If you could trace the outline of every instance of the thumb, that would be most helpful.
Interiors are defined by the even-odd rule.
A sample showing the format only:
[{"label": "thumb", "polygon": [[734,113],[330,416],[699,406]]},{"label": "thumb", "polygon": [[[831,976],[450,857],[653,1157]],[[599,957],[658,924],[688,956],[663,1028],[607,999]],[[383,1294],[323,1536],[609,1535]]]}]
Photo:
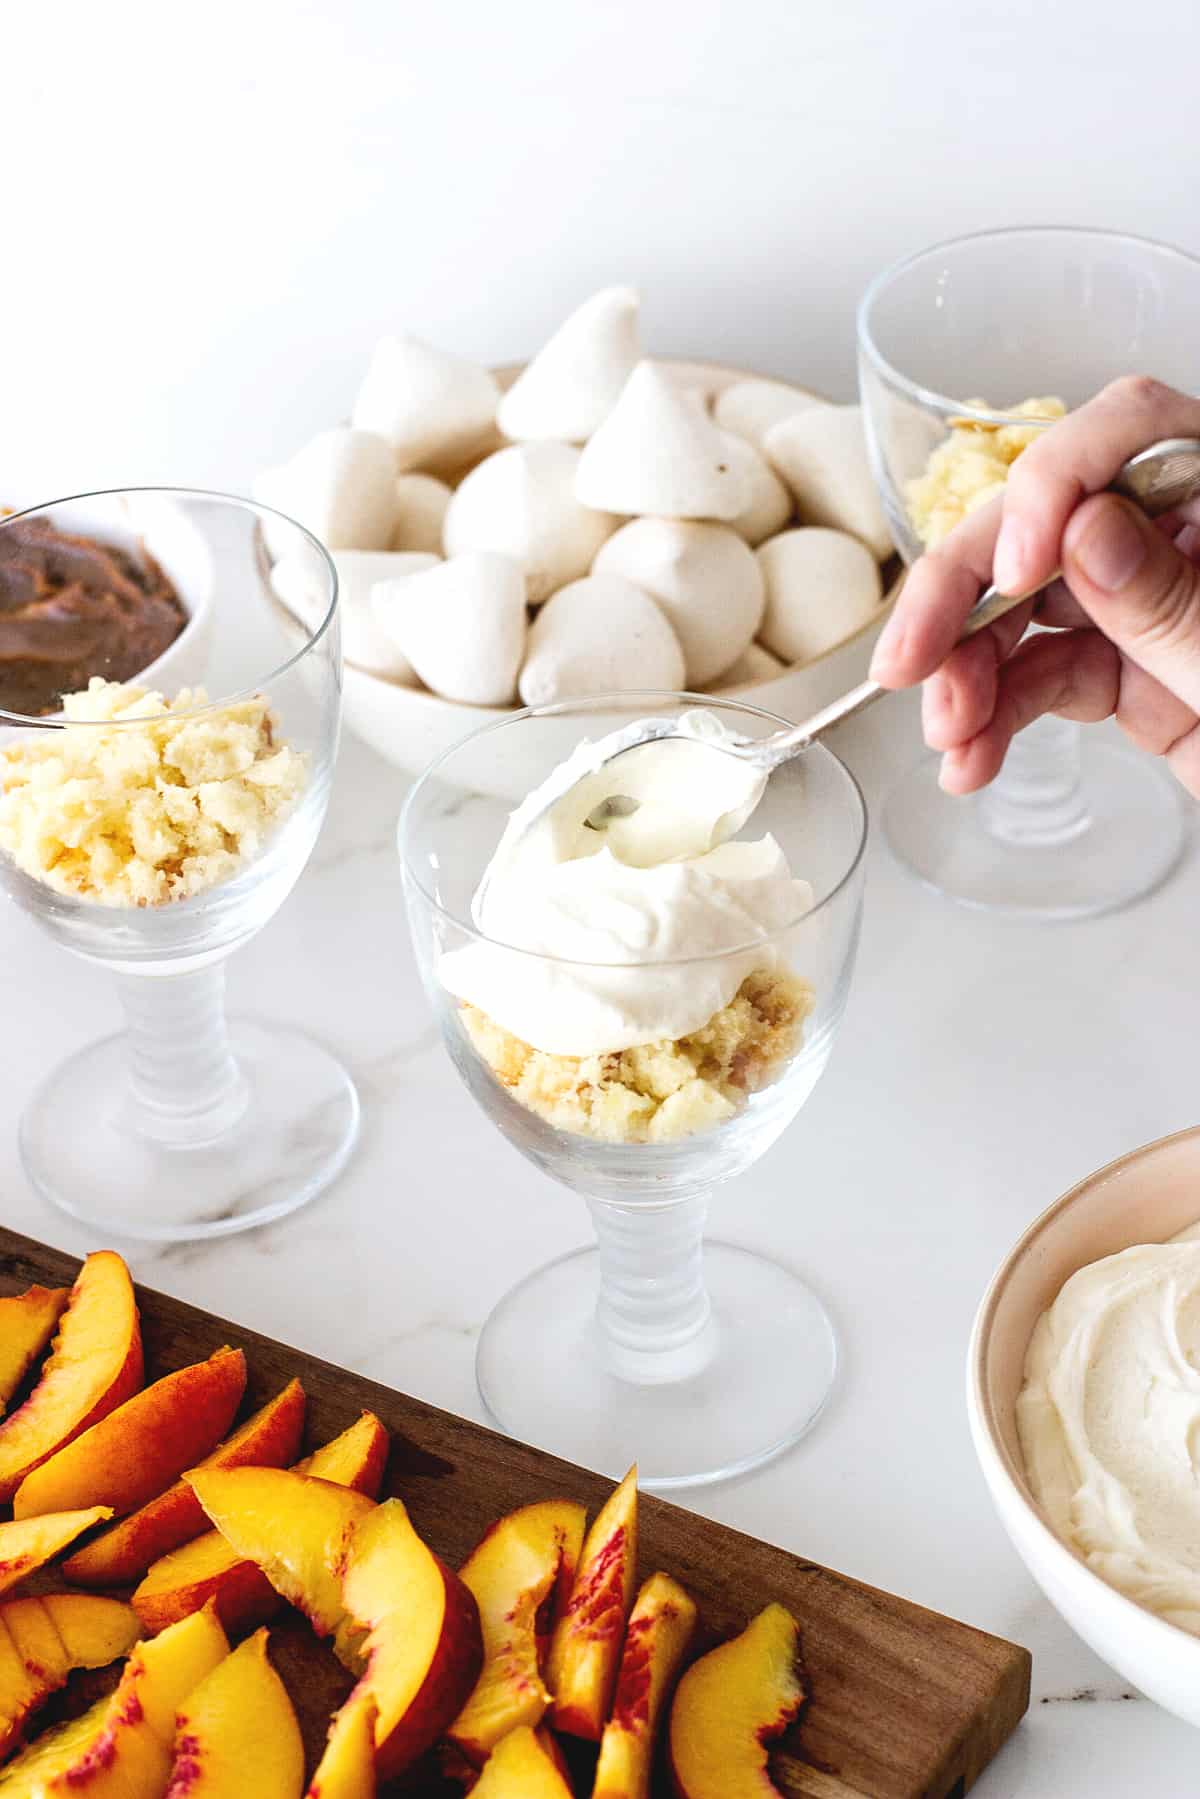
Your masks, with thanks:
[{"label": "thumb", "polygon": [[1072,593],[1094,622],[1125,654],[1196,711],[1200,711],[1200,572],[1139,508],[1118,496],[1103,493],[1086,500],[1072,515],[1063,538],[1063,572]]}]

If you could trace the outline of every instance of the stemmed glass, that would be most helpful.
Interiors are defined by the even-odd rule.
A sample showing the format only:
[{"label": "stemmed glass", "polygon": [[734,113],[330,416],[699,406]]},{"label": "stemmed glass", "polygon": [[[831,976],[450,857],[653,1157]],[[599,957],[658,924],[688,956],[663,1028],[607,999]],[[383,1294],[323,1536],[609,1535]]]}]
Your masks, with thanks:
[{"label": "stemmed glass", "polygon": [[[65,948],[113,972],[126,1020],[122,1033],[72,1054],[36,1091],[20,1122],[20,1150],[28,1176],[41,1196],[103,1234],[171,1242],[227,1235],[275,1219],[313,1199],[343,1168],[358,1134],[359,1102],[349,1075],[325,1049],[297,1030],[258,1019],[225,1019],[225,961],[271,919],[305,867],[325,815],[339,737],[341,668],[336,576],[324,548],[299,525],[242,499],[190,490],[156,489],[97,493],[36,507],[0,523],[0,532],[36,521],[155,559],[173,581],[192,622],[178,646],[130,684],[161,692],[189,734],[163,751],[162,725],[143,700],[115,721],[81,717],[78,703],[45,717],[0,712],[0,825],[14,826],[13,798],[24,754],[39,757],[32,780],[44,784],[58,850],[0,848],[0,880],[11,898]],[[325,596],[319,623],[299,649],[281,636],[262,584],[258,544],[266,520]],[[186,862],[139,810],[164,786],[172,806],[208,821],[204,847]],[[122,865],[132,851],[149,896],[105,886],[106,868]],[[239,788],[249,757],[242,725],[257,718],[263,759]],[[286,792],[272,797],[269,783],[287,771]]]},{"label": "stemmed glass", "polygon": [[[847,996],[858,936],[866,826],[864,803],[853,777],[823,745],[778,769],[742,836],[775,835],[792,869],[814,889],[811,905],[785,929],[755,945],[749,961],[787,967],[811,986],[812,1006],[793,1054],[777,1075],[715,1127],[669,1142],[603,1142],[548,1121],[501,1083],[475,1048],[460,1006],[438,979],[442,957],[484,939],[473,921],[472,897],[512,808],[585,738],[597,738],[641,717],[669,716],[701,704],[734,730],[762,736],[785,722],[755,709],[709,696],[643,693],[581,700],[525,712],[474,734],[436,760],[413,788],[401,818],[399,838],[410,920],[422,976],[455,1067],[490,1119],[535,1166],[587,1199],[597,1244],[534,1271],[501,1301],[483,1327],[476,1358],[479,1390],[489,1413],[505,1432],[616,1475],[637,1459],[643,1484],[662,1489],[716,1480],[760,1464],[801,1438],[821,1413],[834,1377],[837,1350],[830,1320],[814,1293],[786,1266],[735,1246],[703,1241],[710,1194],[756,1161],[798,1114],[827,1062]],[[604,979],[604,972],[496,945],[510,959],[514,979]],[[634,965],[648,984],[681,968],[649,959]],[[698,979],[721,959],[694,962]]]},{"label": "stemmed glass", "polygon": [[[1147,373],[1188,392],[1200,388],[1195,321],[1200,312],[1200,261],[1170,247],[1118,233],[1070,228],[1023,228],[975,234],[925,250],[878,275],[861,302],[858,319],[860,389],[873,465],[895,542],[907,564],[924,548],[909,516],[908,489],[958,419],[999,427],[1046,428],[1053,420],[1013,416],[1002,407],[1053,395],[1075,408],[1120,374]],[[1155,888],[1172,870],[1183,847],[1183,820],[1174,790],[1159,768],[1094,731],[1048,717],[1018,735],[996,782],[969,800],[951,800],[937,788],[937,757],[925,758],[893,787],[882,810],[885,835],[898,858],[930,888],[977,907],[1050,919],[1086,916],[1123,906]]]}]

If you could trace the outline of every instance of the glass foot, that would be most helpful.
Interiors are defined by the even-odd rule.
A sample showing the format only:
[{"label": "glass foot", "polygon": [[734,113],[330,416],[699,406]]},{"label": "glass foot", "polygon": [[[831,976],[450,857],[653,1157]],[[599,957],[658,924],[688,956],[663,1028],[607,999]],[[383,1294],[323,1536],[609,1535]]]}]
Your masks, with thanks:
[{"label": "glass foot", "polygon": [[609,1373],[595,1310],[600,1282],[599,1252],[593,1248],[571,1253],[528,1276],[501,1301],[484,1325],[476,1357],[480,1395],[493,1422],[507,1434],[617,1478],[636,1460],[641,1486],[658,1491],[714,1482],[750,1470],[783,1452],[810,1431],[825,1406],[836,1373],[837,1349],[833,1326],[822,1304],[794,1274],[753,1252],[722,1243],[705,1242],[703,1271],[713,1308],[697,1372],[658,1384],[636,1384]]},{"label": "glass foot", "polygon": [[1083,811],[1078,827],[1054,842],[1003,840],[989,826],[988,793],[964,799],[949,798],[936,784],[940,758],[930,755],[894,785],[882,810],[884,830],[892,853],[924,884],[945,897],[976,908],[1047,920],[1074,919],[1118,909],[1150,893],[1166,879],[1180,858],[1184,842],[1183,814],[1171,777],[1157,764],[1095,739],[1085,731],[1079,752]]},{"label": "glass foot", "polygon": [[358,1136],[360,1109],[354,1082],[336,1059],[306,1036],[287,1027],[233,1018],[228,1038],[246,1086],[246,1102],[235,1122],[210,1141],[182,1148],[164,1147],[138,1134],[130,1098],[125,1042],[121,1034],[90,1045],[57,1068],[34,1095],[20,1124],[20,1147],[24,1168],[40,1196],[100,1234],[163,1242],[191,1241],[234,1234],[277,1219],[308,1203],[335,1179],[348,1161]]}]

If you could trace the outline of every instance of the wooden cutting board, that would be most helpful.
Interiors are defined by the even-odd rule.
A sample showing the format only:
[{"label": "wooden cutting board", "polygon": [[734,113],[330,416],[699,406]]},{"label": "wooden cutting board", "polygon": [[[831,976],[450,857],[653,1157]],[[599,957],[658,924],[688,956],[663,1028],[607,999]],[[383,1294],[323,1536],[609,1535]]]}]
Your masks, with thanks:
[{"label": "wooden cutting board", "polygon": [[[782,1601],[799,1620],[811,1699],[798,1723],[772,1751],[772,1775],[782,1794],[810,1799],[953,1799],[965,1794],[1020,1720],[1029,1699],[1029,1652],[657,1499],[642,1496],[641,1574],[662,1568],[680,1579],[699,1602],[704,1631],[700,1649],[741,1628],[766,1602]],[[257,1407],[295,1376],[308,1393],[307,1446],[326,1441],[370,1408],[392,1432],[393,1445],[385,1491],[403,1498],[420,1532],[449,1563],[458,1567],[492,1521],[520,1504],[560,1494],[586,1502],[593,1513],[611,1488],[602,1478],[153,1291],[138,1289],[149,1379],[205,1357],[225,1343],[244,1348],[250,1371],[244,1410]],[[348,1690],[349,1679],[293,1613],[272,1630],[272,1651],[301,1718],[311,1765],[324,1737],[329,1714]],[[73,1281],[79,1263],[62,1253],[0,1228],[0,1296],[37,1283],[60,1287]],[[422,1797],[454,1792],[432,1771],[394,1791]]]}]

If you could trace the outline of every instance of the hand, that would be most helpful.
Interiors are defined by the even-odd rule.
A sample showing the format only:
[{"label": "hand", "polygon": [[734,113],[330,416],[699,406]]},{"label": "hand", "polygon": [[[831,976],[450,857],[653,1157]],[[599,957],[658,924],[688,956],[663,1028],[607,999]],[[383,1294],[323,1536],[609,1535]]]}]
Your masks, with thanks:
[{"label": "hand", "polygon": [[[1013,464],[1003,497],[971,514],[938,546],[915,563],[875,651],[870,674],[886,688],[903,688],[924,680],[923,729],[929,747],[944,752],[940,780],[950,794],[969,794],[995,778],[1014,734],[1046,713],[1086,723],[1114,717],[1137,746],[1165,758],[1185,788],[1200,799],[1200,501],[1152,524],[1135,505],[1102,491],[1129,457],[1164,437],[1200,437],[1200,402],[1142,376],[1119,379],[1035,440]],[[1006,592],[1035,587],[1060,566],[1064,576],[1046,592],[955,648],[962,623],[980,592],[992,579]],[[1034,616],[1041,624],[1063,628],[1021,639]]]}]

